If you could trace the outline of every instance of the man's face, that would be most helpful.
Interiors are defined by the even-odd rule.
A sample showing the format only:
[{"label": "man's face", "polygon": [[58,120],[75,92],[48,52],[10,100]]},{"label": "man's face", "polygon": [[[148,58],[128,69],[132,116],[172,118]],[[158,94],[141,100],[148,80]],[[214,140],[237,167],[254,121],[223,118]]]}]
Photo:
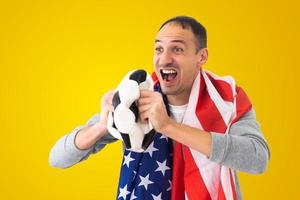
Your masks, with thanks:
[{"label": "man's face", "polygon": [[193,82],[197,75],[201,66],[201,59],[200,50],[197,54],[196,49],[196,40],[194,34],[190,28],[183,29],[179,24],[169,23],[164,26],[158,33],[155,42],[154,59],[155,71],[158,77],[163,93],[174,98],[180,98],[183,96],[189,97]]}]

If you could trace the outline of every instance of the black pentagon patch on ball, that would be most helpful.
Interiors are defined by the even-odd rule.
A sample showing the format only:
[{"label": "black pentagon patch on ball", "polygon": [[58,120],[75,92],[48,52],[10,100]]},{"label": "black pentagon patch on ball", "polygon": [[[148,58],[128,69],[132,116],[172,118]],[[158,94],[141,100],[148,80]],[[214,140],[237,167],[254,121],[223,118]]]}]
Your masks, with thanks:
[{"label": "black pentagon patch on ball", "polygon": [[129,149],[131,148],[131,144],[130,139],[128,134],[121,133],[122,138],[124,142],[126,148]]},{"label": "black pentagon patch on ball", "polygon": [[153,140],[154,136],[155,136],[156,132],[153,128],[148,134],[146,134],[143,140],[142,147],[145,151],[149,146]]},{"label": "black pentagon patch on ball", "polygon": [[139,111],[137,106],[135,102],[133,102],[129,109],[134,113],[135,117],[135,122],[138,122],[139,115]]},{"label": "black pentagon patch on ball", "polygon": [[[112,127],[116,129],[117,130],[118,130],[116,126],[115,125],[114,119],[113,121]],[[112,112],[112,117],[114,118],[114,112]]]},{"label": "black pentagon patch on ball", "polygon": [[112,101],[112,103],[115,110],[117,106],[121,103],[119,95],[119,91],[117,91],[114,95]]},{"label": "black pentagon patch on ball", "polygon": [[146,81],[147,74],[145,70],[137,70],[133,72],[129,77],[130,80],[134,80],[139,84],[145,81]]}]

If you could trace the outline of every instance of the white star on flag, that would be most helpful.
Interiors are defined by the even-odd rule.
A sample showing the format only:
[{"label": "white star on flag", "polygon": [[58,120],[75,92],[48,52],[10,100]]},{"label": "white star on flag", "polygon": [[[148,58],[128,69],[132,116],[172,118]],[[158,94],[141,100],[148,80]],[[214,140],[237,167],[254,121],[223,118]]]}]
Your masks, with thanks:
[{"label": "white star on flag", "polygon": [[133,200],[137,198],[134,194],[135,192],[135,190],[133,190],[131,194],[130,200]]},{"label": "white star on flag", "polygon": [[165,175],[165,171],[171,168],[166,165],[166,159],[165,161],[161,163],[158,161],[157,160],[158,168],[154,171],[161,171],[163,175]]},{"label": "white star on flag", "polygon": [[127,165],[128,169],[129,167],[129,163],[134,160],[136,159],[131,158],[131,151],[128,155],[124,156],[124,160],[123,165]]},{"label": "white star on flag", "polygon": [[169,179],[169,185],[170,183],[169,189],[168,187],[167,191],[170,191],[172,187],[172,183]]},{"label": "white star on flag", "polygon": [[166,135],[161,135],[160,139],[166,139],[168,142],[168,137],[164,136]]},{"label": "white star on flag", "polygon": [[134,179],[136,175],[136,171],[133,170],[134,176],[133,174],[133,179]]},{"label": "white star on flag", "polygon": [[162,200],[161,195],[163,193],[161,193],[157,196],[156,196],[152,194],[153,200]]},{"label": "white star on flag", "polygon": [[150,155],[151,158],[154,151],[158,151],[158,149],[154,147],[154,142],[152,142],[149,146],[144,152],[145,153],[149,153]]},{"label": "white star on flag", "polygon": [[124,198],[122,199],[126,200],[126,196],[130,193],[127,189],[127,185],[126,185],[122,188],[120,188],[120,192],[118,198]]},{"label": "white star on flag", "polygon": [[145,177],[139,176],[141,180],[141,181],[138,186],[144,186],[146,190],[148,189],[148,185],[151,184],[153,184],[153,182],[149,180],[149,174]]}]

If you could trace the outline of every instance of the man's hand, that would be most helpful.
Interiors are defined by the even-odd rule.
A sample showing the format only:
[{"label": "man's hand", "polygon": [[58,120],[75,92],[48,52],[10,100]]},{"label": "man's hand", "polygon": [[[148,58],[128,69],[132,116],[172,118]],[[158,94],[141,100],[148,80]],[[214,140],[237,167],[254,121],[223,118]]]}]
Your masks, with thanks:
[{"label": "man's hand", "polygon": [[151,91],[143,90],[141,93],[140,99],[138,101],[138,105],[140,113],[141,121],[144,122],[150,120],[155,130],[165,135],[175,141],[179,142],[200,152],[209,157],[211,153],[211,145],[212,141],[210,133],[187,125],[177,123],[168,116],[162,97],[160,93]]},{"label": "man's hand", "polygon": [[109,112],[113,112],[114,110],[114,108],[112,104],[113,94],[114,96],[114,90],[110,90],[102,96],[101,102],[101,106],[100,121],[99,123],[107,129],[107,124],[108,116]]},{"label": "man's hand", "polygon": [[138,101],[138,106],[140,114],[141,122],[146,123],[149,119],[154,129],[159,132],[163,132],[163,131],[168,125],[172,121],[170,117],[168,116],[162,96],[159,92],[155,92],[146,90],[141,90],[140,97]]},{"label": "man's hand", "polygon": [[114,109],[112,105],[112,100],[114,92],[113,90],[110,91],[104,94],[101,100],[101,106],[100,121],[92,125],[84,127],[84,128],[79,131],[75,138],[75,145],[78,149],[85,150],[91,148],[107,131],[107,125],[108,115],[109,111],[113,111]]}]

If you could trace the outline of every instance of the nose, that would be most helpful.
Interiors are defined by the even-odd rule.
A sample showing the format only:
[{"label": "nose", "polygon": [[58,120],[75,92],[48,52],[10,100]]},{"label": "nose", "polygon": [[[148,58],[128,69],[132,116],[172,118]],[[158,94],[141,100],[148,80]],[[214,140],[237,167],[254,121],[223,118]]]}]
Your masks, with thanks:
[{"label": "nose", "polygon": [[167,51],[166,51],[162,53],[158,56],[158,61],[157,59],[158,63],[156,63],[160,65],[158,66],[165,66],[169,65],[173,63],[173,58],[171,54]]}]

